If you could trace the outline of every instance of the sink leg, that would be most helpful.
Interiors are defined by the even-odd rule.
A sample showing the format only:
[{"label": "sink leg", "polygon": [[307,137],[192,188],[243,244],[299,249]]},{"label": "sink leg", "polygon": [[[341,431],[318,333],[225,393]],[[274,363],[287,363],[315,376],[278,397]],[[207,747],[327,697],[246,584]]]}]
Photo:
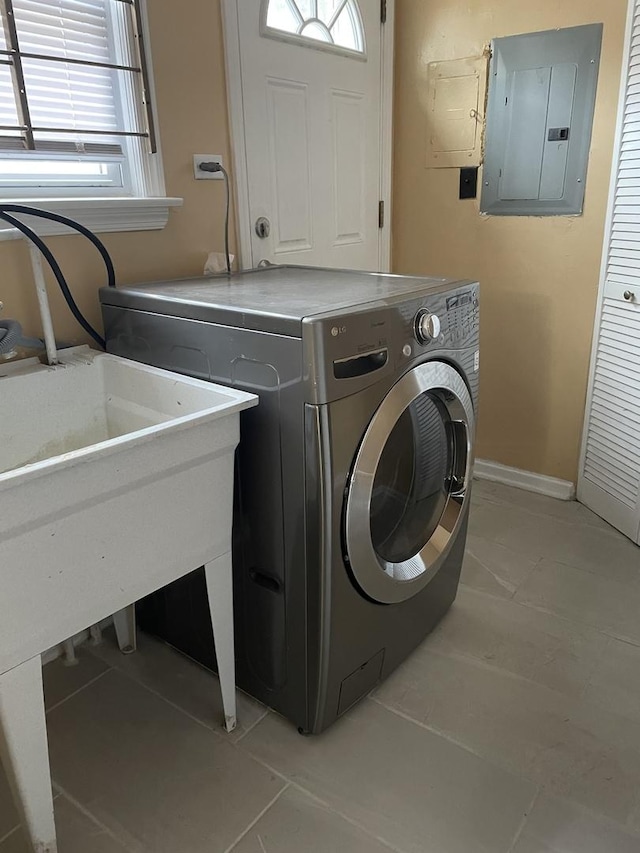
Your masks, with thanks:
[{"label": "sink leg", "polygon": [[230,733],[236,726],[236,705],[234,639],[232,573],[231,552],[205,564],[205,571],[209,604],[213,628],[215,646],[225,719],[225,728]]},{"label": "sink leg", "polygon": [[56,853],[57,848],[48,752],[42,677],[41,656],[36,656],[0,676],[0,759],[4,768],[26,833],[34,853]]},{"label": "sink leg", "polygon": [[118,643],[120,650],[123,654],[129,654],[135,652],[137,647],[136,622],[135,603],[113,614],[113,619]]},{"label": "sink leg", "polygon": [[79,662],[75,650],[73,638],[69,638],[63,642],[64,662],[65,666],[76,666]]}]

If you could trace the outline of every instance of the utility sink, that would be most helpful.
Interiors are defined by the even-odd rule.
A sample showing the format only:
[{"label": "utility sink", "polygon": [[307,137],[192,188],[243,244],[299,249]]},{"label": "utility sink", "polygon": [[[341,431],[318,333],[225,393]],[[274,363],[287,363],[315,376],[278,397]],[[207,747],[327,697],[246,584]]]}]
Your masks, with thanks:
[{"label": "utility sink", "polygon": [[233,390],[148,367],[125,359],[95,352],[87,347],[78,347],[62,355],[60,365],[52,367],[41,365],[37,359],[30,359],[24,365],[0,366],[0,396],[2,415],[0,422],[0,484],[16,483],[99,455],[113,454],[171,431],[184,429],[197,423],[239,410],[248,395],[239,394]]},{"label": "utility sink", "polygon": [[[258,403],[253,395],[80,347],[61,352],[60,365],[46,366],[34,359],[0,368],[0,674],[167,582],[184,565],[187,572],[230,549],[233,476],[233,453],[239,437],[238,411]],[[91,593],[100,589],[100,601]]]},{"label": "utility sink", "polygon": [[82,347],[64,351],[57,366],[45,366],[34,360],[0,368],[0,753],[33,852],[57,853],[48,757],[40,654],[113,613],[117,633],[132,638],[120,646],[128,652],[135,647],[134,601],[204,565],[227,731],[236,724],[233,630],[231,546],[234,451],[239,439],[239,411],[258,403],[254,395],[178,375]]}]

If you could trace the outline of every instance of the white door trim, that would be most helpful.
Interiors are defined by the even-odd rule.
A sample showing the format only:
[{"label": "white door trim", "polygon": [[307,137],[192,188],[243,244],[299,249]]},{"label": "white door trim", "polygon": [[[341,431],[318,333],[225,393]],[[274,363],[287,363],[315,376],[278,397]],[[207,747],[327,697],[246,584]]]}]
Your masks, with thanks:
[{"label": "white door trim", "polygon": [[384,272],[391,272],[391,233],[392,211],[393,118],[394,60],[395,0],[385,0],[386,18],[382,34],[381,78],[381,128],[380,198],[384,203],[384,226],[381,230],[379,246],[379,271]]},{"label": "white door trim", "polygon": [[[250,265],[251,253],[251,224],[245,135],[238,12],[238,0],[222,0],[221,5],[223,23],[228,109],[229,116],[233,173],[235,180],[235,200],[239,267],[244,268]],[[390,271],[391,255],[391,216],[393,108],[394,26],[395,0],[386,0],[386,22],[382,31],[381,84],[381,127],[380,199],[384,202],[385,218],[379,241],[379,270],[385,272]]]}]

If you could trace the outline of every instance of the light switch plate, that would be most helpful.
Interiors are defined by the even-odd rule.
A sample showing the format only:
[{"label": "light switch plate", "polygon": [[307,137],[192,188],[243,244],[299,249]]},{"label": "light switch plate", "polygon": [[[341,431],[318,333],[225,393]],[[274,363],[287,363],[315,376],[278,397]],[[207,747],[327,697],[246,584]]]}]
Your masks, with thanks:
[{"label": "light switch plate", "polygon": [[199,169],[199,164],[203,162],[216,162],[223,166],[224,166],[223,160],[221,155],[211,154],[193,154],[194,174],[195,180],[224,180],[224,175],[220,172],[207,172]]}]

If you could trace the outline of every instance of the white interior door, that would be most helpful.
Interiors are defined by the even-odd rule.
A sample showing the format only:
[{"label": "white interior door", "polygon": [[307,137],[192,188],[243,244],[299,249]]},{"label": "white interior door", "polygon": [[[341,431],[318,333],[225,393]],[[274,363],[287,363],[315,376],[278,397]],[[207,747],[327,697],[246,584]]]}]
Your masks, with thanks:
[{"label": "white interior door", "polygon": [[640,283],[637,278],[634,285],[608,280],[605,290],[594,367],[593,382],[589,402],[584,451],[578,487],[578,498],[597,513],[636,542],[640,541]]},{"label": "white interior door", "polygon": [[630,3],[627,33],[627,61],[622,89],[616,143],[616,148],[603,260],[603,272],[594,339],[581,463],[578,485],[578,499],[635,541],[640,543],[640,80],[640,0]]},{"label": "white interior door", "polygon": [[381,63],[382,49],[380,3],[372,0],[265,0],[261,3],[237,0],[238,25],[252,266],[262,261],[378,270],[380,261],[379,207],[381,179]]}]

